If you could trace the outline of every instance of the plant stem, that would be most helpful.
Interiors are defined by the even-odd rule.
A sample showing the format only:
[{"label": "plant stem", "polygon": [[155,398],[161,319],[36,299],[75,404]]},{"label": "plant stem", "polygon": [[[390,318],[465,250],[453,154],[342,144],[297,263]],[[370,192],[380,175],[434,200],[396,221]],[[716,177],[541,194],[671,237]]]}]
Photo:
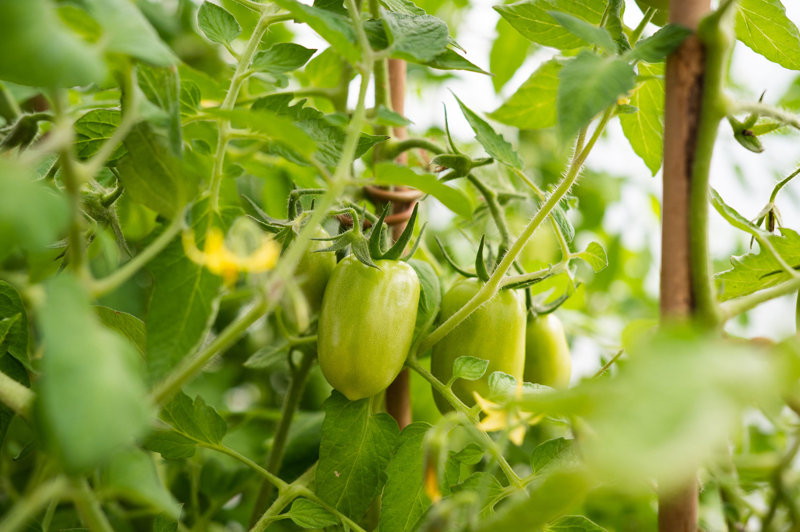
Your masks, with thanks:
[{"label": "plant stem", "polygon": [[771,118],[785,125],[800,129],[800,117],[790,112],[770,105],[757,102],[737,102],[728,103],[728,112],[732,114],[745,113],[752,113],[761,116]]},{"label": "plant stem", "polygon": [[83,222],[81,188],[86,176],[80,171],[80,167],[74,156],[72,142],[75,135],[67,115],[65,94],[61,91],[56,91],[52,99],[55,113],[55,130],[64,132],[64,142],[59,144],[59,158],[64,186],[69,200],[70,208],[70,221],[67,238],[68,242],[68,258],[71,269],[81,278],[88,278],[88,271],[86,263],[86,248],[83,233]]},{"label": "plant stem", "polygon": [[151,260],[172,242],[174,237],[178,234],[182,226],[183,220],[182,215],[178,215],[165,230],[142,251],[125,264],[106,277],[92,282],[90,289],[92,296],[96,298],[106,294],[116,289],[139,271]]},{"label": "plant stem", "polygon": [[495,459],[511,485],[519,487],[523,485],[520,478],[509,464],[496,444],[488,434],[477,426],[479,419],[475,413],[454,394],[450,388],[440,381],[430,372],[418,363],[415,357],[409,357],[406,362],[405,365],[412,369],[429,382],[455,409],[469,420],[476,433],[481,440],[485,447]]},{"label": "plant stem", "polygon": [[501,260],[507,251],[511,237],[505,218],[498,202],[496,193],[473,174],[469,173],[467,178],[481,193],[485,200],[490,213],[500,235],[500,243],[499,245],[497,259]]},{"label": "plant stem", "polygon": [[241,462],[254,470],[263,476],[265,481],[276,487],[279,491],[284,491],[291,486],[276,475],[275,475],[268,471],[252,460],[247,457],[228,447],[223,445],[214,445],[216,446],[205,445],[209,448],[218,451],[231,457]]},{"label": "plant stem", "polygon": [[592,136],[583,148],[576,151],[565,176],[553,192],[542,204],[540,208],[510,248],[488,280],[475,295],[466,304],[426,337],[420,346],[420,352],[424,352],[442,339],[475,310],[495,295],[502,285],[502,278],[511,267],[518,254],[541,223],[570,189],[575,182],[582,166],[612,115],[613,109],[607,109],[597,126]]},{"label": "plant stem", "polygon": [[217,354],[232,346],[246,330],[258,319],[264,314],[267,308],[267,304],[263,299],[259,299],[248,311],[230,324],[208,345],[193,355],[184,359],[170,374],[153,389],[151,396],[154,403],[159,405],[169,400],[184,384],[190,380]]},{"label": "plant stem", "polygon": [[383,147],[383,153],[387,160],[395,159],[399,155],[404,152],[413,149],[423,149],[435,154],[441,154],[446,151],[440,146],[433,142],[423,138],[409,138],[401,140],[391,140],[386,142]]},{"label": "plant stem", "polygon": [[29,419],[31,408],[34,398],[34,393],[27,387],[18,382],[2,372],[0,372],[0,401],[23,418]]},{"label": "plant stem", "polygon": [[[239,92],[244,81],[248,76],[248,69],[264,34],[270,25],[274,23],[289,20],[291,16],[283,14],[277,15],[264,10],[246,46],[239,59],[228,89],[220,109],[229,110],[234,108]],[[215,162],[211,179],[211,205],[214,210],[219,210],[219,197],[222,180],[224,176],[224,164],[225,154],[229,140],[230,121],[221,117],[218,121],[218,139],[215,156]]]},{"label": "plant stem", "polygon": [[[308,379],[309,372],[313,366],[314,358],[313,350],[304,350],[300,364],[293,373],[290,384],[284,399],[281,415],[267,459],[266,471],[278,475],[283,459],[284,451],[292,421],[300,401]],[[251,525],[255,523],[264,512],[273,494],[274,485],[265,480],[261,485],[251,518]]]},{"label": "plant stem", "polygon": [[86,479],[79,479],[72,482],[74,502],[83,522],[91,532],[115,532],[102,510],[101,506],[94,492],[90,487]]},{"label": "plant stem", "polygon": [[0,524],[0,530],[7,532],[14,532],[21,529],[39,510],[50,502],[63,496],[68,490],[68,483],[65,478],[59,476],[39,485],[30,493],[16,503],[4,517]]}]

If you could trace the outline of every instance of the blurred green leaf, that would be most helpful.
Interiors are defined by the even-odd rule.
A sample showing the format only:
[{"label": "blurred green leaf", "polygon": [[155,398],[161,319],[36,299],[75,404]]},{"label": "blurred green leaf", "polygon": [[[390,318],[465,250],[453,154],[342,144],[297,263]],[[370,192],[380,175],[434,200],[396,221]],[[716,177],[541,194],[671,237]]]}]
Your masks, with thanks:
[{"label": "blurred green leaf", "polygon": [[28,351],[29,329],[27,313],[19,294],[14,287],[5,281],[0,280],[0,321],[0,358],[6,351],[25,366],[29,365]]},{"label": "blurred green leaf", "polygon": [[146,342],[145,325],[140,319],[130,314],[106,307],[100,306],[95,306],[94,308],[100,320],[106,327],[115,331],[126,337],[143,357],[146,350]]},{"label": "blurred green leaf", "polygon": [[577,254],[575,256],[587,262],[592,268],[594,272],[599,272],[608,266],[608,260],[604,249],[598,242],[591,242],[584,251]]},{"label": "blurred green leaf", "polygon": [[479,379],[484,375],[489,365],[490,361],[470,356],[461,356],[454,359],[453,366],[452,379],[462,379],[472,381]]},{"label": "blurred green leaf", "polygon": [[598,525],[586,517],[578,515],[571,515],[559,518],[546,526],[545,531],[550,532],[606,532],[606,529]]},{"label": "blurred green leaf", "polygon": [[106,68],[99,49],[82,40],[60,21],[51,2],[44,0],[30,0],[23,2],[15,0],[0,0],[0,48],[4,51],[0,56],[0,79],[26,85],[46,87],[69,87],[103,82],[106,76]]},{"label": "blurred green leaf", "polygon": [[343,57],[353,64],[357,63],[361,57],[357,44],[355,31],[346,16],[328,10],[306,5],[294,0],[274,0],[278,6],[290,12],[297,21],[307,24],[338,51]]},{"label": "blurred green leaf", "polygon": [[[532,44],[510,26],[502,16],[497,23],[496,29],[497,35],[492,43],[489,58],[489,69],[493,75],[492,81],[496,93],[503,87],[511,79],[522,65]],[[491,116],[496,120],[503,121]]]},{"label": "blurred green leaf", "polygon": [[438,55],[431,60],[426,62],[425,65],[434,68],[444,70],[460,70],[490,75],[489,73],[475,65],[459,54],[451,49],[447,49],[446,51]]},{"label": "blurred green leaf", "polygon": [[65,229],[69,218],[69,210],[66,198],[54,190],[38,182],[34,182],[31,170],[3,157],[0,161],[0,258],[5,256],[18,246],[27,251],[40,251],[49,245],[53,245]]},{"label": "blurred green leaf", "polygon": [[573,455],[573,441],[563,438],[555,438],[541,443],[536,447],[531,455],[530,463],[532,472],[537,474],[543,471],[545,468],[563,464],[565,460],[570,459]]},{"label": "blurred green leaf", "polygon": [[388,162],[380,162],[375,167],[375,185],[403,185],[415,188],[433,196],[449,209],[461,216],[470,217],[472,208],[469,198],[460,190],[449,186],[441,182],[432,174],[418,174],[408,167]]},{"label": "blurred green leaf", "polygon": [[212,407],[208,406],[199,394],[193,401],[184,392],[179,392],[172,400],[163,407],[160,417],[182,435],[199,442],[214,445],[220,444],[227,431],[227,424]]},{"label": "blurred green leaf", "polygon": [[626,57],[651,63],[661,62],[679,46],[693,32],[688,28],[673,24],[667,24],[651,36],[636,43],[635,47],[626,54]]},{"label": "blurred green leaf", "polygon": [[108,464],[104,466],[102,474],[102,487],[115,495],[136,503],[147,506],[176,520],[180,516],[181,506],[163,484],[158,476],[152,456],[138,449],[132,449],[115,454]]},{"label": "blurred green leaf", "polygon": [[41,376],[36,387],[35,417],[49,448],[53,450],[68,471],[81,472],[102,464],[145,432],[154,415],[143,381],[141,364],[135,350],[126,339],[102,326],[92,310],[87,294],[76,279],[66,273],[46,283],[46,303],[39,314],[39,323],[44,336],[44,352],[41,363]]},{"label": "blurred green leaf", "polygon": [[438,314],[441,302],[442,296],[440,281],[433,268],[429,263],[414,259],[407,261],[414,269],[420,281],[420,296],[415,327],[415,336],[420,333],[422,327],[429,324]]},{"label": "blurred green leaf", "polygon": [[523,129],[538,129],[554,126],[557,122],[557,109],[556,105],[559,85],[559,73],[561,69],[561,64],[558,60],[554,59],[544,63],[524,82],[520,88],[497,109],[489,115],[494,120]]},{"label": "blurred green leaf", "polygon": [[167,116],[167,133],[169,147],[173,156],[180,157],[182,152],[183,146],[181,126],[181,84],[177,69],[173,67],[152,67],[142,63],[137,68],[137,75],[138,85],[149,101],[163,110]]},{"label": "blurred green leaf", "polygon": [[102,42],[107,51],[130,55],[135,58],[157,66],[168,66],[176,64],[176,58],[168,46],[162,41],[157,32],[135,4],[127,0],[82,0],[82,3],[95,20],[103,27],[104,31]]}]

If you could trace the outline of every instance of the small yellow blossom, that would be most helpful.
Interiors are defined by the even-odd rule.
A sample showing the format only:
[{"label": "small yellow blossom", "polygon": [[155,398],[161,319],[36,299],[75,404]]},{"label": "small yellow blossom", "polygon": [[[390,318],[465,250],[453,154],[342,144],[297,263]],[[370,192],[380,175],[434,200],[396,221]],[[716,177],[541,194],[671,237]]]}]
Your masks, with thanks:
[{"label": "small yellow blossom", "polygon": [[[527,425],[532,425],[538,423],[543,417],[542,413],[537,415],[533,413],[523,411],[516,407],[511,407],[511,409],[483,398],[479,393],[473,392],[476,400],[481,410],[487,415],[479,422],[478,427],[487,432],[491,432],[508,429],[509,440],[519,447],[523,442],[526,431]],[[522,394],[522,387],[521,384],[517,387],[516,394],[517,398],[521,398]]]},{"label": "small yellow blossom", "polygon": [[424,485],[425,493],[434,504],[441,500],[442,496],[438,485],[437,470],[435,462],[428,461],[425,468]]},{"label": "small yellow blossom", "polygon": [[229,285],[233,283],[241,272],[262,272],[272,269],[277,261],[280,251],[280,246],[269,236],[265,234],[262,238],[259,247],[251,254],[243,256],[233,252],[225,244],[224,234],[215,226],[208,230],[202,252],[198,249],[195,242],[194,235],[191,231],[185,231],[182,236],[182,240],[185,253],[192,261],[205,267],[214,274],[222,276],[225,283]]}]

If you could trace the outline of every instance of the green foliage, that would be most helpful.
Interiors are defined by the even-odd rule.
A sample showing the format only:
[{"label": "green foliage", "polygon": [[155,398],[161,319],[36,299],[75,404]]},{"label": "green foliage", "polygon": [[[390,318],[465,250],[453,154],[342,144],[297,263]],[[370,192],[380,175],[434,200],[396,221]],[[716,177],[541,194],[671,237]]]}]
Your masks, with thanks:
[{"label": "green foliage", "polygon": [[[798,529],[796,455],[800,346],[793,336],[777,343],[733,337],[733,331],[755,329],[760,320],[723,324],[765,301],[800,289],[800,235],[782,222],[779,209],[796,173],[781,180],[752,222],[702,181],[719,119],[729,119],[736,141],[755,152],[770,146],[761,136],[800,123],[789,111],[722,95],[729,59],[723,37],[733,35],[769,62],[800,70],[800,34],[779,0],[738,0],[734,17],[710,16],[696,36],[706,48],[699,146],[692,153],[691,249],[664,249],[690,259],[695,306],[714,324],[674,327],[658,316],[653,233],[636,244],[629,227],[650,228],[662,211],[655,196],[649,209],[630,209],[638,168],[619,176],[593,170],[600,149],[609,160],[626,149],[605,133],[618,119],[627,143],[654,176],[663,165],[666,60],[692,32],[668,23],[664,9],[639,13],[631,1],[527,0],[495,3],[482,24],[497,31],[483,51],[464,33],[478,6],[464,0],[137,2],[126,0],[0,0],[0,436],[0,530],[332,530],[407,532],[421,530],[623,532],[655,529],[657,493],[702,478],[698,525],[704,529]],[[733,231],[754,242],[722,272],[703,235],[708,200]],[[403,428],[393,419],[404,375],[410,371],[414,420]],[[525,363],[544,360],[554,345],[561,351],[559,380],[524,371]],[[443,86],[454,83],[463,120],[437,120]],[[396,269],[418,282],[391,299],[376,279]],[[534,321],[564,322],[554,343],[530,335]],[[397,106],[396,61],[409,62],[405,108]],[[355,264],[361,273],[327,291],[329,274]],[[800,108],[796,81],[779,101],[790,111]]]}]

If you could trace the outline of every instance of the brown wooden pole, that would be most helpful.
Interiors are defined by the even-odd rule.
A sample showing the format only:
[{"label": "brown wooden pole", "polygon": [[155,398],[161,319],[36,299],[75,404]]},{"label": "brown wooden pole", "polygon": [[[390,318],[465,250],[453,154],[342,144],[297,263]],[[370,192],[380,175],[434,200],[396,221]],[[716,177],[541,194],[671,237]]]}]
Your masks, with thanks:
[{"label": "brown wooden pole", "polygon": [[[397,422],[401,429],[411,423],[410,377],[408,370],[404,368],[386,391],[386,410]],[[404,60],[391,59],[388,61],[390,98],[393,111],[404,116],[404,106],[406,86],[406,65]],[[412,208],[415,202],[393,202],[393,213],[399,213]],[[394,127],[393,134],[396,139],[405,139],[407,134],[406,127]],[[392,225],[392,236],[395,241],[405,228],[405,223]],[[403,153],[397,158],[398,162],[405,163],[407,154]]]},{"label": "brown wooden pole", "polygon": [[[692,291],[690,252],[690,192],[703,89],[704,57],[703,48],[697,36],[691,36],[667,59],[664,143],[662,230],[660,295],[660,308],[662,319],[689,317],[695,308]],[[660,532],[697,532],[698,495],[697,482],[693,479],[677,490],[659,492],[658,528]],[[710,10],[710,0],[670,0],[670,22],[696,29],[700,18]]]}]

